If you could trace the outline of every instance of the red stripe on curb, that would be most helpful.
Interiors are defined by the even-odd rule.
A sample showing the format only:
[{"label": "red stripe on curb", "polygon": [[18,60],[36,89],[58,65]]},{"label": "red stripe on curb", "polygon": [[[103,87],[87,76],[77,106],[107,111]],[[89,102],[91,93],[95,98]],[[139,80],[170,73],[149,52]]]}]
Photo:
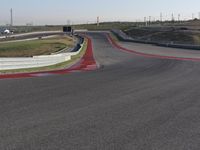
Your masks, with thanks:
[{"label": "red stripe on curb", "polygon": [[10,74],[6,74],[0,75],[0,79],[18,78],[38,77],[44,76],[48,76],[58,74],[66,74],[74,72],[87,71],[96,70],[98,68],[95,60],[93,54],[92,46],[92,42],[90,38],[89,37],[85,37],[88,39],[87,48],[85,53],[82,58],[81,58],[79,62],[78,62],[74,65],[69,68],[60,70],[50,71],[41,72],[31,73],[24,73]]},{"label": "red stripe on curb", "polygon": [[125,48],[121,46],[113,40],[111,36],[109,35],[107,35],[108,41],[109,39],[110,44],[119,49],[123,51],[130,52],[128,53],[133,53],[137,55],[151,58],[167,59],[179,60],[190,61],[200,61],[200,58],[189,58],[181,57],[169,56],[165,56],[153,54],[148,54],[140,52],[139,52]]}]

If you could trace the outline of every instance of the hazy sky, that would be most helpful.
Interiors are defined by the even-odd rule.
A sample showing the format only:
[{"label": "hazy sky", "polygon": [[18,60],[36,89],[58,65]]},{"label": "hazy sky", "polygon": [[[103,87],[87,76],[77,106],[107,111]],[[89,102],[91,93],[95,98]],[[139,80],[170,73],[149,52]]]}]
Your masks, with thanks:
[{"label": "hazy sky", "polygon": [[101,21],[129,21],[142,20],[146,16],[151,16],[156,19],[159,18],[160,12],[164,13],[163,14],[163,18],[170,18],[173,12],[175,17],[180,13],[182,18],[192,18],[192,14],[193,12],[195,17],[199,17],[197,12],[200,12],[200,0],[0,0],[0,25],[10,23],[10,8],[13,8],[14,16],[14,24],[24,24],[32,22],[36,25],[43,24],[65,24],[70,21],[72,23],[80,23],[95,22],[98,15]]}]

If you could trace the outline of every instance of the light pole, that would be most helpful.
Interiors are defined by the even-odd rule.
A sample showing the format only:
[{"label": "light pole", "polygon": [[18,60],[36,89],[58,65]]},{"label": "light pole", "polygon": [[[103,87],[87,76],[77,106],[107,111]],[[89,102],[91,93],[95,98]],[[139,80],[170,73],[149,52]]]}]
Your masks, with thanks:
[{"label": "light pole", "polygon": [[145,18],[144,16],[144,25],[147,26],[148,25],[147,20],[146,16]]},{"label": "light pole", "polygon": [[199,13],[199,21],[200,19],[200,11]]},{"label": "light pole", "polygon": [[10,24],[11,28],[13,25],[13,11],[11,7],[10,13],[11,17]]},{"label": "light pole", "polygon": [[99,15],[97,18],[97,26],[99,26]]},{"label": "light pole", "polygon": [[151,23],[151,16],[149,16],[149,26]]},{"label": "light pole", "polygon": [[160,22],[162,22],[163,18],[163,16],[161,12],[160,14]]},{"label": "light pole", "polygon": [[178,22],[180,22],[180,14],[178,14]]}]

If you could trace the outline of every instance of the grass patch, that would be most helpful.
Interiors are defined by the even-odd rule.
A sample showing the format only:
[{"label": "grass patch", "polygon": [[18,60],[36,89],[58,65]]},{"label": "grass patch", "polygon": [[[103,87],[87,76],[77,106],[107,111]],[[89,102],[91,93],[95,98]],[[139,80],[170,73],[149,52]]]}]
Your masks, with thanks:
[{"label": "grass patch", "polygon": [[191,35],[179,32],[160,32],[155,34],[154,34],[150,36],[150,37],[152,41],[156,41],[170,43],[172,40],[174,43],[181,44],[194,44],[194,43],[193,39]]},{"label": "grass patch", "polygon": [[200,35],[193,35],[193,38],[195,42],[195,44],[200,45]]},{"label": "grass patch", "polygon": [[46,39],[41,39],[29,41],[16,42],[6,43],[0,43],[0,57],[26,57],[42,55],[48,55],[52,53],[57,52],[67,47],[72,47],[74,44],[73,40],[71,37],[65,36],[57,36],[57,37]]},{"label": "grass patch", "polygon": [[87,48],[87,40],[86,38],[82,49],[80,53],[76,55],[71,57],[71,60],[61,63],[49,66],[36,68],[22,69],[8,70],[4,70],[0,71],[1,74],[5,74],[20,73],[29,73],[33,72],[31,73],[35,72],[48,71],[59,70],[64,69],[69,67],[81,59],[85,53]]},{"label": "grass patch", "polygon": [[132,28],[132,29],[125,31],[125,33],[135,39],[139,39],[140,40],[156,42],[165,43],[169,43],[173,42],[175,44],[195,44],[199,43],[199,36],[200,34],[198,34],[194,36],[194,34],[190,32],[185,32],[181,30],[172,28],[165,28],[167,29],[161,28]]}]

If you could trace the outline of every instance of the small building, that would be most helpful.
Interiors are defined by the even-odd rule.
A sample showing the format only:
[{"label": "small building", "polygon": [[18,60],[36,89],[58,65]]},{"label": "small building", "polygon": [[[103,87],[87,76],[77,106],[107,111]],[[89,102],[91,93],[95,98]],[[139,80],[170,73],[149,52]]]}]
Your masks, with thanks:
[{"label": "small building", "polygon": [[10,30],[6,29],[5,31],[4,29],[4,34],[10,34]]}]

